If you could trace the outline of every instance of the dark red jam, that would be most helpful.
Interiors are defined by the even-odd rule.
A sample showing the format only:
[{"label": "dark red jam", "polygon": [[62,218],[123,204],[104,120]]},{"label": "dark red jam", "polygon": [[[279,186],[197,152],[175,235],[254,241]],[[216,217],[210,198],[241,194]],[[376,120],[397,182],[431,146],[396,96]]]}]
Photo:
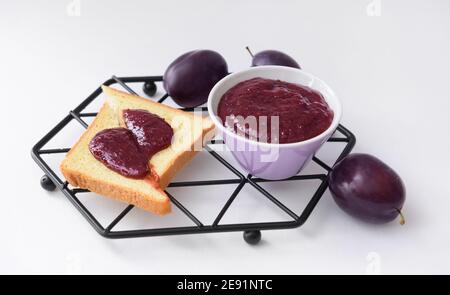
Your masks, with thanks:
[{"label": "dark red jam", "polygon": [[[251,139],[266,142],[290,143],[303,141],[314,137],[322,133],[330,126],[333,119],[333,113],[321,93],[308,87],[278,80],[259,78],[254,78],[239,83],[227,91],[220,100],[218,108],[218,114],[225,126]],[[272,120],[272,116],[278,116],[278,132],[271,128],[276,128],[276,121]],[[252,116],[255,120],[249,120]]]},{"label": "dark red jam", "polygon": [[106,129],[98,133],[91,141],[89,145],[89,148],[94,157],[112,170],[117,172],[122,175],[134,178],[144,178],[148,171],[148,158],[145,153],[142,153],[138,144],[132,132],[125,128],[114,128],[112,129]]},{"label": "dark red jam", "polygon": [[173,131],[170,125],[160,117],[145,110],[132,110],[128,109],[123,111],[123,116],[126,127],[133,132],[140,146],[142,151],[146,153],[150,157],[156,153],[170,146],[173,135]]},{"label": "dark red jam", "polygon": [[118,128],[106,129],[96,134],[89,144],[89,148],[94,157],[112,170],[124,176],[134,178],[144,178],[149,172],[149,161],[154,154],[170,146],[173,133],[173,131],[169,124],[156,115],[144,110],[125,110],[123,113],[125,123],[128,128]]}]

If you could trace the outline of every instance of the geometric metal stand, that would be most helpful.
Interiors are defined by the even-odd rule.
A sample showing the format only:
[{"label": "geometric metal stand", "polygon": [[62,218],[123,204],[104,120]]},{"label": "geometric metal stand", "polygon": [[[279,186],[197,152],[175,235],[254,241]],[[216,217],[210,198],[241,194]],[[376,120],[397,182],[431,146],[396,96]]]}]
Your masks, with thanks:
[{"label": "geometric metal stand", "polygon": [[[299,216],[259,184],[271,181],[254,177],[250,175],[244,175],[212,149],[211,146],[223,144],[222,140],[213,140],[207,143],[204,149],[208,152],[219,162],[233,173],[235,177],[230,179],[175,182],[170,183],[168,187],[208,186],[222,184],[235,184],[236,187],[219,213],[211,224],[205,224],[181,204],[174,195],[167,193],[173,205],[177,206],[194,224],[178,227],[114,231],[114,227],[133,209],[133,205],[128,206],[104,228],[96,218],[82,203],[77,196],[89,191],[83,189],[69,188],[68,183],[65,179],[60,179],[40,155],[47,154],[66,153],[71,149],[66,147],[50,149],[42,149],[51,139],[68,125],[73,119],[87,129],[88,125],[82,118],[95,117],[96,113],[83,112],[87,106],[91,103],[103,92],[99,87],[50,131],[33,147],[31,153],[33,158],[45,174],[41,180],[41,184],[44,189],[51,190],[58,188],[79,211],[100,235],[107,238],[129,238],[172,235],[239,231],[244,233],[244,240],[251,245],[259,242],[261,238],[261,230],[271,230],[293,228],[301,226],[308,218],[328,186],[327,177],[332,168],[315,156],[312,160],[324,169],[322,174],[299,175],[280,181],[298,181],[315,179],[320,180],[320,184]],[[255,188],[260,193],[262,198],[266,198],[291,217],[292,221],[247,223],[220,224],[220,221],[234,200],[246,184]],[[126,83],[134,83],[157,82],[162,81],[162,76],[132,77],[126,77],[118,78],[114,76],[112,78],[104,82],[103,85],[119,84],[131,93],[136,94]],[[347,143],[335,162],[349,154],[355,144],[355,136],[340,124],[336,130],[344,136],[339,138],[331,137],[326,144],[331,144],[335,142]],[[165,93],[158,101],[163,103],[169,96]],[[193,108],[180,108],[186,111],[193,111]],[[201,110],[206,111],[206,106]]]}]

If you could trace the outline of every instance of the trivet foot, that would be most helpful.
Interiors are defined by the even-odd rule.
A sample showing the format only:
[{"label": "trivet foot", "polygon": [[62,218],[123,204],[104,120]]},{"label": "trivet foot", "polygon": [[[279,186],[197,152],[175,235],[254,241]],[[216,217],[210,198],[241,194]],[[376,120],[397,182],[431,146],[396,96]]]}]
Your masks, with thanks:
[{"label": "trivet foot", "polygon": [[56,186],[50,178],[46,175],[45,175],[41,177],[40,182],[42,188],[48,191],[54,191],[56,188]]},{"label": "trivet foot", "polygon": [[244,239],[248,244],[255,245],[259,243],[261,239],[261,234],[260,230],[253,230],[251,231],[246,231],[243,233],[243,237]]},{"label": "trivet foot", "polygon": [[146,95],[150,97],[154,96],[157,91],[157,87],[154,81],[146,81],[143,86],[143,90]]}]

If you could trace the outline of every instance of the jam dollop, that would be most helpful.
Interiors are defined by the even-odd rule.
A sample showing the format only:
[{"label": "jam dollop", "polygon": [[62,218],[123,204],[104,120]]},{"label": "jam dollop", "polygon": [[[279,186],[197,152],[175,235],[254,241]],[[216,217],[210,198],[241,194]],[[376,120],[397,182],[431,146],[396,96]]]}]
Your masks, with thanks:
[{"label": "jam dollop", "polygon": [[89,148],[94,157],[110,169],[124,176],[134,178],[144,178],[150,173],[149,161],[154,154],[170,146],[173,133],[171,126],[160,117],[145,110],[123,110],[123,118],[127,128],[113,128],[103,130],[96,134],[89,144]]},{"label": "jam dollop", "polygon": [[[248,138],[262,142],[281,143],[290,143],[303,141],[314,137],[325,131],[331,124],[334,115],[321,93],[306,86],[282,81],[257,77],[239,83],[230,89],[222,96],[218,106],[218,114],[222,121],[224,126]],[[272,122],[272,116],[278,117],[278,132],[275,133],[276,121]],[[257,119],[253,121],[247,119],[252,117]]]},{"label": "jam dollop", "polygon": [[170,146],[173,135],[173,131],[170,125],[160,117],[145,110],[140,110],[128,109],[123,111],[123,116],[126,127],[134,134],[142,151],[150,157],[156,153]]},{"label": "jam dollop", "polygon": [[131,131],[125,128],[114,128],[101,131],[90,141],[89,148],[94,157],[110,169],[122,175],[133,178],[144,178],[148,171],[148,157],[142,152],[136,139]]}]

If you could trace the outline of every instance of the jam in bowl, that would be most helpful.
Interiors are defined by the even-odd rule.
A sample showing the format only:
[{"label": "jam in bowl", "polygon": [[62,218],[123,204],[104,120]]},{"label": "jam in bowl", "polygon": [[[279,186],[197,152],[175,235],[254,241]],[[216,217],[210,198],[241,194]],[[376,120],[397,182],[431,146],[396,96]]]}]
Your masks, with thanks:
[{"label": "jam in bowl", "polygon": [[263,66],[252,68],[226,76],[215,85],[209,94],[208,103],[208,111],[218,130],[222,135],[226,145],[241,166],[251,175],[270,180],[285,179],[296,175],[311,159],[319,148],[333,134],[339,123],[342,111],[340,102],[332,90],[321,80],[302,70],[280,66]]}]

